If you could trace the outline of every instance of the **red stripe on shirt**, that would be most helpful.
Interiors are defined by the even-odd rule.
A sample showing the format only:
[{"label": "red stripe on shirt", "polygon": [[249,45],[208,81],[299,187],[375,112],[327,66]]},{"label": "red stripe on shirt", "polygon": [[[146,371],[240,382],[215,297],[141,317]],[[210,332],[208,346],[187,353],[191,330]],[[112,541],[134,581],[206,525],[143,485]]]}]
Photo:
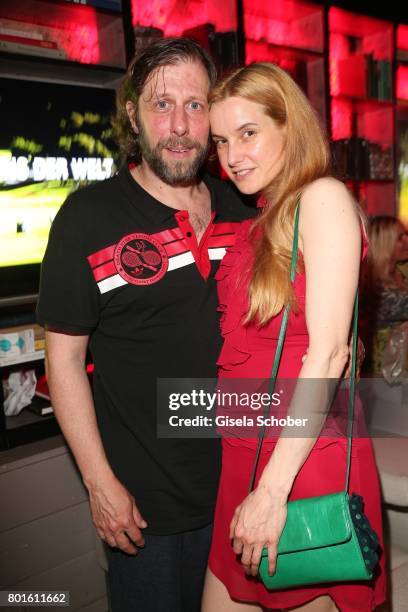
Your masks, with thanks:
[{"label": "red stripe on shirt", "polygon": [[214,230],[212,236],[218,236],[222,234],[235,234],[239,227],[241,223],[239,222],[220,222],[222,223],[218,223],[214,224]]},{"label": "red stripe on shirt", "polygon": [[93,274],[96,282],[98,282],[117,273],[116,267],[115,266],[113,260],[112,261],[97,267],[93,269]]},{"label": "red stripe on shirt", "polygon": [[92,268],[99,266],[113,259],[114,250],[117,245],[114,244],[88,256],[87,258],[89,263]]},{"label": "red stripe on shirt", "polygon": [[[117,273],[117,272],[113,259],[111,261],[96,267],[92,270],[96,282],[103,280]],[[189,251],[188,247],[184,243],[183,241],[177,241],[167,245],[164,247],[169,257],[181,254]]]},{"label": "red stripe on shirt", "polygon": [[190,250],[185,241],[183,240],[179,240],[168,244],[164,245],[164,247],[169,257],[177,255],[186,252]]},{"label": "red stripe on shirt", "polygon": [[209,237],[207,246],[210,248],[214,248],[227,247],[231,246],[235,244],[236,234],[226,234],[228,235],[213,236]]},{"label": "red stripe on shirt", "polygon": [[[92,254],[87,257],[89,263],[92,268],[99,266],[113,259],[113,254],[117,244],[114,244]],[[155,234],[146,234],[157,240],[164,245],[169,242],[173,242],[182,239],[183,236],[179,228],[173,228],[175,229],[161,231]],[[173,256],[173,252],[168,254]],[[139,233],[145,233],[144,231]],[[177,252],[183,252],[182,250]]]},{"label": "red stripe on shirt", "polygon": [[[116,246],[116,243],[86,257],[93,271],[95,279],[97,282],[116,273],[116,269],[113,263],[113,257]],[[181,254],[190,250],[179,226],[172,229],[150,234],[151,237],[159,241],[164,247],[169,257]],[[240,224],[237,222],[224,222],[213,225],[213,234],[208,238],[206,248],[220,248],[234,245],[236,231]]]},{"label": "red stripe on shirt", "polygon": [[163,244],[163,245],[169,242],[182,239],[183,235],[179,227],[177,227],[172,229],[159,232],[155,234],[149,235],[154,238]]}]

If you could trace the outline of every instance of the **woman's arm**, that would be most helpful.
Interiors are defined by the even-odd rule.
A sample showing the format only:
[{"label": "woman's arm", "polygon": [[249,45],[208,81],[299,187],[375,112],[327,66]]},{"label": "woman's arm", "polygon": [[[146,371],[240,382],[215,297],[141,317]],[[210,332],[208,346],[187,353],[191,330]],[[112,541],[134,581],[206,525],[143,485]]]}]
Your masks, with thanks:
[{"label": "woman's arm", "polygon": [[268,545],[270,574],[275,571],[277,545],[286,519],[286,502],[295,478],[313,447],[323,424],[332,399],[333,383],[340,378],[348,359],[348,341],[356,289],[358,282],[361,248],[361,233],[358,215],[353,200],[344,185],[335,179],[325,178],[314,182],[302,194],[300,214],[300,248],[303,253],[306,278],[306,319],[309,336],[309,349],[299,375],[288,413],[296,417],[309,416],[311,425],[305,438],[286,437],[283,432],[268,463],[263,472],[256,490],[238,507],[231,524],[231,535],[234,539],[234,551],[242,554],[242,563],[252,575],[257,572],[263,546]]},{"label": "woman's arm", "polygon": [[[335,179],[325,178],[315,182],[303,193],[300,214],[301,238],[306,277],[306,320],[309,336],[309,351],[299,374],[299,380],[289,410],[290,414],[303,415],[310,410],[316,412],[313,405],[306,402],[314,386],[318,387],[318,381],[322,379],[339,379],[347,362],[350,327],[358,279],[361,253],[361,231],[355,205],[345,186]],[[274,489],[287,495],[292,487],[293,481],[314,444],[317,438],[290,439],[283,436],[278,442],[268,467],[266,476],[268,480],[274,479]],[[302,385],[302,379],[313,379],[316,383],[307,382]],[[308,394],[299,393],[303,388]],[[328,408],[321,406],[320,411]]]}]

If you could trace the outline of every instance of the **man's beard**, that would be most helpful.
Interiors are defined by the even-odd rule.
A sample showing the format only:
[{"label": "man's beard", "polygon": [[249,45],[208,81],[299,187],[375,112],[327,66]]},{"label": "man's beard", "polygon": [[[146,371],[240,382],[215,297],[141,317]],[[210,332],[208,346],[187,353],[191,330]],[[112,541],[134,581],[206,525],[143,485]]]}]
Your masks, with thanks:
[{"label": "man's beard", "polygon": [[[187,185],[195,182],[199,171],[203,165],[207,157],[210,145],[209,140],[205,147],[201,143],[186,136],[179,138],[175,136],[170,137],[166,140],[160,140],[153,148],[149,143],[143,126],[139,120],[138,141],[142,157],[147,163],[153,172],[164,182],[170,185]],[[162,156],[162,150],[168,147],[178,149],[188,148],[189,149],[194,148],[197,152],[193,160],[180,160],[170,164],[165,161]]]}]

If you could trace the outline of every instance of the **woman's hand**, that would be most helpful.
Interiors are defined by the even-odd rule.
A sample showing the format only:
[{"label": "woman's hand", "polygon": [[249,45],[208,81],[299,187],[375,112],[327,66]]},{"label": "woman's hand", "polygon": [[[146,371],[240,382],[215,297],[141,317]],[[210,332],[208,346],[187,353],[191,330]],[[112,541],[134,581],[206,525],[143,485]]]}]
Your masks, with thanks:
[{"label": "woman's hand", "polygon": [[266,486],[260,485],[237,507],[230,525],[230,537],[233,541],[233,549],[236,554],[241,555],[241,562],[248,575],[257,576],[263,548],[268,547],[268,571],[270,575],[274,574],[276,566],[277,549],[278,543],[286,521],[287,511],[287,505],[286,498],[276,498]]}]

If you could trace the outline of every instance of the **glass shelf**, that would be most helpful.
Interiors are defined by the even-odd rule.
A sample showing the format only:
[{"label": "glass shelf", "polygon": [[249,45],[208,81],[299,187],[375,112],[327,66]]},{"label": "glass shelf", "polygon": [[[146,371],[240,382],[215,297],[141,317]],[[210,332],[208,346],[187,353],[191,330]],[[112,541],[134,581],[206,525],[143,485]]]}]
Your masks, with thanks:
[{"label": "glass shelf", "polygon": [[285,0],[275,3],[266,3],[260,0],[244,0],[243,4],[244,12],[244,26],[247,38],[272,44],[279,45],[321,53],[324,51],[324,8],[320,6],[294,0]]},{"label": "glass shelf", "polygon": [[122,16],[114,13],[96,9],[92,6],[62,2],[49,2],[45,0],[2,0],[0,7],[0,50],[4,52],[47,59],[76,62],[83,64],[122,68],[126,66],[125,45]]},{"label": "glass shelf", "polygon": [[153,0],[149,2],[144,2],[140,0],[131,0],[132,20],[132,25],[137,28],[139,27],[161,31],[163,36],[181,36],[188,30],[210,24],[218,34],[237,30],[237,5],[236,0],[224,0],[220,2],[216,0],[191,0],[184,2],[169,0]]}]

